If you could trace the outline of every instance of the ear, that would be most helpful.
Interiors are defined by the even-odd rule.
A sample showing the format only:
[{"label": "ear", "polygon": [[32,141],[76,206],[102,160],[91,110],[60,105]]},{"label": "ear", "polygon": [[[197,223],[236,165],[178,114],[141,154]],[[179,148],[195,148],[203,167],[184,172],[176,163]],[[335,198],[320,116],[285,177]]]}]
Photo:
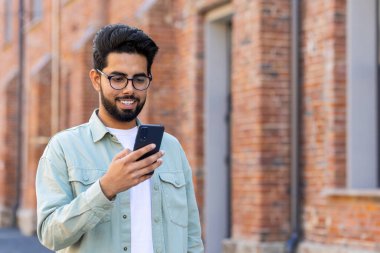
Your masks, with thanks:
[{"label": "ear", "polygon": [[91,69],[89,73],[89,76],[92,83],[93,87],[96,91],[100,92],[100,87],[101,79],[100,81],[101,77],[100,75],[95,69]]}]

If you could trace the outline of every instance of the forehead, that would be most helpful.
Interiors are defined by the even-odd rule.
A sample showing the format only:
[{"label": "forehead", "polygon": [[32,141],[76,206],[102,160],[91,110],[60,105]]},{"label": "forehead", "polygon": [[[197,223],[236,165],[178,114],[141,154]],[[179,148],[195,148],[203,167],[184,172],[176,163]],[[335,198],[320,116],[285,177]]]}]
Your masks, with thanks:
[{"label": "forehead", "polygon": [[123,72],[128,74],[141,73],[141,72],[145,73],[147,70],[147,61],[146,57],[140,54],[134,53],[123,53],[125,52],[119,53],[113,52],[108,54],[107,59],[107,67],[104,68],[105,71],[116,71]]}]

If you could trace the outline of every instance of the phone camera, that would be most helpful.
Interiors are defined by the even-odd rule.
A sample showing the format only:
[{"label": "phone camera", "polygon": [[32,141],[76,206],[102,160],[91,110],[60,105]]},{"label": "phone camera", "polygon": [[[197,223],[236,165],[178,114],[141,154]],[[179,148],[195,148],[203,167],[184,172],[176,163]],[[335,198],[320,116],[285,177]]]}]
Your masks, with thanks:
[{"label": "phone camera", "polygon": [[148,133],[148,129],[145,127],[141,129],[141,139],[145,141],[147,138]]}]

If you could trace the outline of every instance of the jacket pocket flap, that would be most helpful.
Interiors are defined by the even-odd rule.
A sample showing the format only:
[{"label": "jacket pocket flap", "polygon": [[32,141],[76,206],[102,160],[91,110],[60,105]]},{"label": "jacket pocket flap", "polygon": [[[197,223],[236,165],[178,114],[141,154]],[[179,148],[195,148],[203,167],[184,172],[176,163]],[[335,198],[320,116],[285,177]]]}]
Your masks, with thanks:
[{"label": "jacket pocket flap", "polygon": [[85,185],[87,185],[92,184],[102,176],[102,171],[98,170],[91,169],[75,168],[71,168],[69,171],[69,180],[70,182],[74,182],[75,181],[80,182]]},{"label": "jacket pocket flap", "polygon": [[182,171],[177,171],[179,172],[161,172],[159,175],[160,179],[165,182],[170,184],[178,188],[183,186],[186,184],[184,176]]}]

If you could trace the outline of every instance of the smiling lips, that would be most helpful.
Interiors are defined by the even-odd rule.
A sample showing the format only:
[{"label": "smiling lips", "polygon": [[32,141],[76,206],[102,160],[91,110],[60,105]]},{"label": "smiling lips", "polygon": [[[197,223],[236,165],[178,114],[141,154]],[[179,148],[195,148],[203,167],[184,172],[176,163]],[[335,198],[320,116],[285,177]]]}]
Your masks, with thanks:
[{"label": "smiling lips", "polygon": [[135,101],[136,100],[132,100],[128,99],[130,100],[120,100],[121,103],[125,105],[130,105],[134,103]]},{"label": "smiling lips", "polygon": [[118,101],[122,104],[122,108],[125,109],[133,109],[136,101],[136,99],[130,99],[132,98],[125,99],[126,98],[122,99],[118,99]]}]

